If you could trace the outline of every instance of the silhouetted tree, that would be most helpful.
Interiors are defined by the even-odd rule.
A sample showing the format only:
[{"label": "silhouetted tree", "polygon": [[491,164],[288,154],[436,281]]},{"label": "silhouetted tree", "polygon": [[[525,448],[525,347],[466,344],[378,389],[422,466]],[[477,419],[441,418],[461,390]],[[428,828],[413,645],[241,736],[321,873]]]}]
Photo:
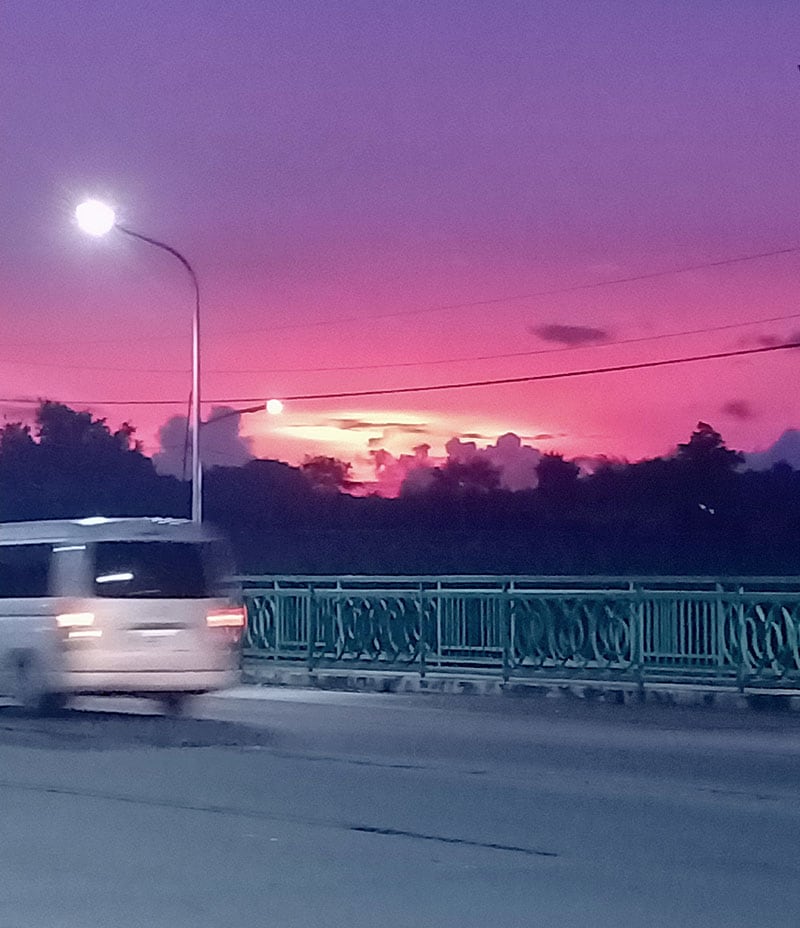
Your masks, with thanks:
[{"label": "silhouetted tree", "polygon": [[[251,573],[507,573],[800,574],[800,473],[783,464],[758,472],[741,469],[741,454],[727,448],[719,433],[703,422],[673,455],[630,464],[611,461],[580,479],[576,464],[556,454],[543,455],[538,468],[539,488],[515,493],[499,489],[499,474],[484,455],[424,470],[427,478],[395,500],[349,496],[349,465],[332,457],[307,458],[304,467],[257,459],[241,467],[212,468],[205,476],[205,514],[232,534],[241,569]],[[158,477],[128,423],[113,431],[104,420],[57,403],[42,403],[33,427],[15,421],[0,427],[0,520],[85,516],[89,515],[189,515],[189,484],[171,477]]]},{"label": "silhouetted tree", "polygon": [[356,482],[351,479],[351,464],[332,457],[319,455],[317,456],[306,456],[300,469],[314,489],[327,492],[343,492],[356,487]]},{"label": "silhouetted tree", "polygon": [[677,461],[692,467],[707,474],[731,473],[744,462],[744,456],[739,452],[727,448],[720,433],[707,423],[700,421],[687,443],[678,444],[676,456]]},{"label": "silhouetted tree", "polygon": [[579,467],[572,461],[568,461],[560,453],[546,452],[541,458],[537,466],[538,486],[540,493],[551,499],[565,501],[574,497],[580,473]]},{"label": "silhouetted tree", "polygon": [[35,443],[31,433],[31,427],[20,422],[6,423],[0,430],[0,455],[7,460],[23,457],[31,453]]},{"label": "silhouetted tree", "polygon": [[454,495],[467,494],[485,494],[497,490],[500,484],[500,474],[497,468],[485,458],[475,457],[468,461],[449,460],[441,467],[434,470],[435,478],[430,488],[435,492]]},{"label": "silhouetted tree", "polygon": [[26,424],[11,423],[0,429],[0,517],[8,519],[73,517],[91,515],[183,514],[179,483],[157,476],[151,460],[142,453],[141,447],[134,439],[134,428],[127,422],[113,433],[104,419],[96,419],[88,412],[78,412],[61,403],[43,401],[37,410],[35,438]]}]

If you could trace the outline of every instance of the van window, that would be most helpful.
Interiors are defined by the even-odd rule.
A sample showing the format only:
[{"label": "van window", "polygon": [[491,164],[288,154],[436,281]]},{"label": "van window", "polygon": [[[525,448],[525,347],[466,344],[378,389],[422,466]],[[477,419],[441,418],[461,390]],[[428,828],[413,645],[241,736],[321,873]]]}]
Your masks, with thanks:
[{"label": "van window", "polygon": [[97,543],[94,547],[94,596],[114,598],[200,598],[210,596],[210,585],[206,577],[204,545],[181,542],[133,542],[111,541]]},{"label": "van window", "polygon": [[49,568],[52,546],[48,544],[29,544],[25,545],[8,545],[0,546],[0,598],[22,598],[43,597],[48,595],[48,586]]}]

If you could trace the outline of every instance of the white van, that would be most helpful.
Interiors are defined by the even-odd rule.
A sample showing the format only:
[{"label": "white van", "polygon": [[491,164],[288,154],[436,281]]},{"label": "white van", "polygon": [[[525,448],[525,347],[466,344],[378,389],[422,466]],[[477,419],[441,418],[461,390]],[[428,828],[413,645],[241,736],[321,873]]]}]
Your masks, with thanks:
[{"label": "white van", "polygon": [[234,685],[239,679],[240,649],[246,614],[232,580],[232,570],[224,540],[208,527],[187,521],[155,518],[111,519],[98,518],[0,524],[0,692],[33,711],[51,711],[62,707],[73,694],[151,695],[175,711],[187,696]]}]

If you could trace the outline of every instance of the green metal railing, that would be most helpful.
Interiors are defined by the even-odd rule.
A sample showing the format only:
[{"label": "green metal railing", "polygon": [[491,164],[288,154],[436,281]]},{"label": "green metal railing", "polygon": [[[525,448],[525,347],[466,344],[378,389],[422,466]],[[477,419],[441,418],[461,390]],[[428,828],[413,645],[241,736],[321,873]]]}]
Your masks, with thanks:
[{"label": "green metal railing", "polygon": [[737,578],[501,577],[247,576],[241,578],[248,612],[247,653],[282,661],[304,661],[309,669],[334,666],[425,672],[453,670],[502,673],[504,679],[538,675],[640,681],[686,681],[800,688],[800,578]]}]

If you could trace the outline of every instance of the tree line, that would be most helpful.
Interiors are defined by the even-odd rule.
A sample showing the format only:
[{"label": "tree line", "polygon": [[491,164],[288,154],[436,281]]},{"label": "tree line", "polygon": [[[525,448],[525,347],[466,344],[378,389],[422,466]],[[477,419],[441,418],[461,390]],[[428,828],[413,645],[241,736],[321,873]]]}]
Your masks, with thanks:
[{"label": "tree line", "polygon": [[[800,473],[783,462],[765,471],[745,470],[741,453],[728,448],[719,433],[702,421],[674,454],[633,463],[603,462],[592,474],[582,475],[576,464],[555,453],[541,456],[537,488],[513,492],[501,489],[499,475],[484,458],[469,462],[449,461],[394,499],[353,495],[349,465],[333,458],[311,457],[300,467],[258,458],[241,467],[215,467],[206,472],[204,492],[205,517],[230,533],[241,571],[252,573],[341,574],[514,574],[787,575],[800,573]],[[33,427],[15,421],[0,428],[0,521],[88,516],[187,515],[190,509],[189,483],[158,473],[127,422],[114,431],[105,420],[47,400],[38,407]]]}]

